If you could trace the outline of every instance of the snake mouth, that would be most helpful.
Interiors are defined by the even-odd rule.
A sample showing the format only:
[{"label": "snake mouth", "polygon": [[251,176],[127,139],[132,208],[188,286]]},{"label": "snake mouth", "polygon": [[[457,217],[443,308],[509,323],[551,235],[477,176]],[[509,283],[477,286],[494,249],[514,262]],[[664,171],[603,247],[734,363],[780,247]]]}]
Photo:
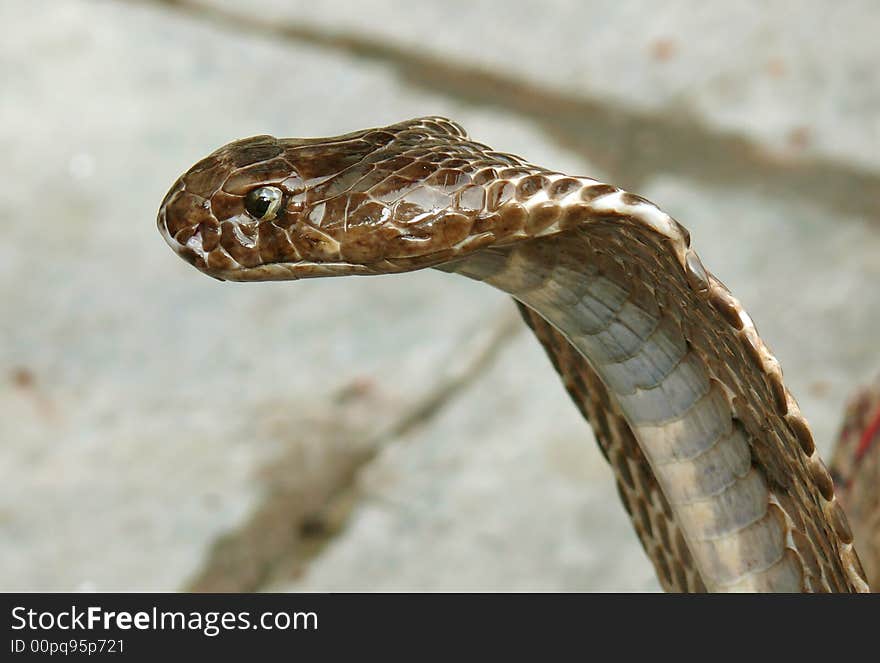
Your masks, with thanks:
[{"label": "snake mouth", "polygon": [[387,261],[373,264],[359,264],[340,261],[330,262],[316,262],[303,260],[295,262],[281,262],[267,263],[252,267],[240,266],[229,269],[215,269],[199,267],[201,271],[214,278],[223,281],[249,282],[256,281],[275,281],[298,280],[323,277],[354,276],[371,276],[405,272],[421,268]]},{"label": "snake mouth", "polygon": [[316,278],[350,276],[372,276],[405,273],[431,267],[447,272],[456,261],[445,256],[434,258],[429,256],[418,260],[399,260],[387,259],[365,264],[340,261],[323,261],[319,262],[306,260],[269,262],[253,266],[247,266],[236,263],[220,268],[213,268],[207,264],[203,258],[187,247],[175,242],[177,254],[192,264],[208,276],[221,281],[248,282],[273,281],[289,281]]},{"label": "snake mouth", "polygon": [[[200,271],[219,281],[276,281],[347,275],[373,275],[381,272],[380,268],[340,261],[318,262],[305,260],[283,261],[274,261],[250,265],[242,264],[220,245],[208,252],[205,241],[211,242],[211,236],[217,234],[217,224],[206,221],[180,229],[174,234],[168,223],[167,203],[160,207],[157,219],[157,227],[164,240],[177,255]],[[180,189],[172,189],[165,201],[171,201]]]},{"label": "snake mouth", "polygon": [[[321,277],[353,275],[377,275],[388,269],[390,265],[369,265],[338,261],[317,262],[308,260],[267,262],[253,265],[244,265],[237,261],[226,251],[219,247],[210,252],[205,249],[206,237],[217,231],[212,227],[208,227],[205,222],[180,230],[173,235],[168,225],[166,207],[163,205],[158,214],[157,225],[161,235],[172,250],[185,261],[207,275],[219,281],[235,281],[239,282],[296,280]],[[216,260],[218,250],[222,252],[222,259]],[[398,268],[392,271],[405,271]]]}]

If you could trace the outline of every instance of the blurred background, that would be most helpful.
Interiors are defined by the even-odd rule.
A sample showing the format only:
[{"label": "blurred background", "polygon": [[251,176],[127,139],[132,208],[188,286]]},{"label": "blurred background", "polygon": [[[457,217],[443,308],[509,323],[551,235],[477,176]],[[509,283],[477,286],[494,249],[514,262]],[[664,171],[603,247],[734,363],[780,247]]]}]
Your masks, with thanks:
[{"label": "blurred background", "polygon": [[328,136],[432,113],[454,117],[475,139],[553,169],[601,178],[650,198],[687,226],[704,261],[749,308],[827,456],[847,396],[880,368],[878,285],[880,281],[880,6],[871,0],[751,2],[552,1],[538,2],[149,1],[0,0],[0,70],[0,590],[558,590],[653,591],[659,587],[616,496],[612,476],[536,341],[517,322],[505,296],[457,277],[428,271],[404,276],[267,284],[220,283],[205,277],[173,255],[155,229],[155,211],[179,173],[223,143],[249,135]]}]

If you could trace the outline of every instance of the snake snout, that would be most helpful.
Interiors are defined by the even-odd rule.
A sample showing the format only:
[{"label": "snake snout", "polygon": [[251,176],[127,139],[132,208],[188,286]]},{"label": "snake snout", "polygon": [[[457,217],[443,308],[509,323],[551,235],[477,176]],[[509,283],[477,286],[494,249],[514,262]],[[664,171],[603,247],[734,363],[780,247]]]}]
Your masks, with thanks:
[{"label": "snake snout", "polygon": [[207,270],[205,238],[210,233],[210,229],[219,225],[211,212],[209,201],[187,190],[181,177],[165,196],[157,216],[157,226],[166,243],[182,258],[202,271]]},{"label": "snake snout", "polygon": [[[248,192],[261,182],[273,183],[267,170],[277,170],[276,158],[280,151],[276,139],[270,136],[255,136],[222,147],[197,163],[179,178],[167,193],[159,210],[157,222],[159,230],[171,248],[185,260],[207,274],[219,278],[233,278],[232,273],[260,265],[263,260],[255,241],[259,219],[254,217],[246,196]],[[278,201],[259,200],[255,203],[268,205]],[[290,170],[285,163],[284,174]]]}]

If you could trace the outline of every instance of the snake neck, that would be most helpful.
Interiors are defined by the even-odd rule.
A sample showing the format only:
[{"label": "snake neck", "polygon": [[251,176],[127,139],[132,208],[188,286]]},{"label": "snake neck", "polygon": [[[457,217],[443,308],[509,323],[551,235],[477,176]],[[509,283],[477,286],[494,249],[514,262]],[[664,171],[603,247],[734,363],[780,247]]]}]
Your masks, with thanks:
[{"label": "snake neck", "polygon": [[[780,416],[761,418],[755,401],[773,386],[757,385],[728,367],[746,363],[739,339],[733,333],[712,338],[701,335],[700,329],[725,329],[724,321],[702,320],[716,313],[703,300],[692,295],[683,272],[671,251],[650,235],[637,239],[638,250],[616,251],[606,223],[600,222],[551,237],[480,251],[443,268],[487,283],[508,293],[546,321],[572,350],[563,361],[584,364],[583,371],[599,376],[592,395],[566,384],[576,400],[609,399],[620,420],[614,426],[594,427],[617,475],[620,494],[665,587],[715,591],[851,591],[856,588],[858,561],[851,547],[829,521],[841,508],[821,495],[807,458]],[[647,462],[648,485],[629,490],[638,461]],[[559,347],[537,334],[559,370]],[[670,555],[672,532],[677,533],[682,549]],[[685,560],[683,572],[670,567],[671,557]],[[639,454],[627,449],[627,441],[635,440]],[[588,415],[591,403],[582,403],[581,411]],[[801,513],[816,515],[810,523]],[[642,502],[633,503],[633,495],[641,495]],[[652,497],[650,485],[660,486]]]}]

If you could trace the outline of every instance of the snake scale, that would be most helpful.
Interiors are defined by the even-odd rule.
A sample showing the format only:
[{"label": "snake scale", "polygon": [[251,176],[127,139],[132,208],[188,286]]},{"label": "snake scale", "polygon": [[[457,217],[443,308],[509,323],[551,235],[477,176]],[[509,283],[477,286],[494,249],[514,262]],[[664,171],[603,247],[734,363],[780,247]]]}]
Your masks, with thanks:
[{"label": "snake scale", "polygon": [[157,226],[169,245],[190,264],[220,280],[255,281],[398,273],[431,267],[484,282],[511,295],[559,374],[578,409],[593,427],[602,451],[614,471],[621,500],[664,589],[670,591],[863,592],[869,589],[834,482],[818,454],[808,425],[783,382],[781,369],[737,299],[702,265],[683,226],[646,199],[593,179],[554,172],[471,140],[461,126],[443,117],[426,117],[331,138],[291,139],[258,136],[229,143],[195,165],[174,183],[160,207]]}]

